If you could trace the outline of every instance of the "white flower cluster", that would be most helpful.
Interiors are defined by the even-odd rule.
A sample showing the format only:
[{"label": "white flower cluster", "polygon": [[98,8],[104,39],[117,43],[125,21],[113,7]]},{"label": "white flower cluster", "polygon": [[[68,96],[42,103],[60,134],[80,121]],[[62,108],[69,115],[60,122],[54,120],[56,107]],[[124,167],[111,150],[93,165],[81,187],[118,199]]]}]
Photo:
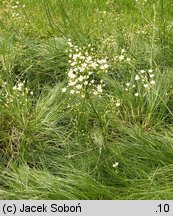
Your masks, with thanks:
[{"label": "white flower cluster", "polygon": [[85,97],[86,92],[92,95],[98,95],[102,93],[103,91],[104,84],[102,79],[101,78],[103,74],[108,72],[108,70],[109,66],[107,62],[107,58],[102,58],[90,44],[85,47],[80,47],[73,45],[73,44],[70,39],[69,41],[68,39],[69,53],[69,64],[70,66],[67,72],[68,77],[68,81],[67,88],[63,88],[61,92],[67,92],[65,91],[69,90],[70,94],[79,94],[83,97]]},{"label": "white flower cluster", "polygon": [[25,86],[25,82],[20,82],[15,85],[11,88],[8,86],[7,82],[3,82],[2,80],[1,85],[1,93],[3,101],[3,106],[7,107],[11,106],[10,107],[16,104],[18,105],[16,106],[23,106],[27,104],[28,98],[29,93],[32,97],[33,94],[33,91],[31,91],[26,87]]},{"label": "white flower cluster", "polygon": [[26,7],[25,4],[20,3],[20,1],[16,1],[12,0],[10,1],[3,1],[3,4],[7,6],[8,10],[8,12],[11,12],[11,16],[15,19],[20,19],[21,17],[20,18],[20,13],[19,9],[21,8],[25,8]]},{"label": "white flower cluster", "polygon": [[[152,88],[156,83],[154,79],[155,75],[153,69],[151,69],[145,70],[143,69],[139,71],[138,74],[136,74],[133,81],[133,84],[129,83],[131,82],[126,83],[126,87],[125,90],[127,91],[133,88],[133,89],[137,88],[135,87],[140,84],[140,85],[143,86],[143,90],[144,89],[148,91],[148,90],[152,89]],[[134,96],[138,97],[140,94],[139,92],[135,92]],[[135,82],[137,83],[134,84],[134,82]]]},{"label": "white flower cluster", "polygon": [[108,95],[109,99],[109,102],[106,108],[105,114],[112,113],[117,113],[119,110],[119,108],[122,104],[122,100],[120,98]]},{"label": "white flower cluster", "polygon": [[132,60],[127,56],[127,53],[125,49],[121,49],[121,50],[120,54],[115,56],[114,59],[115,62],[124,62],[128,63]]}]

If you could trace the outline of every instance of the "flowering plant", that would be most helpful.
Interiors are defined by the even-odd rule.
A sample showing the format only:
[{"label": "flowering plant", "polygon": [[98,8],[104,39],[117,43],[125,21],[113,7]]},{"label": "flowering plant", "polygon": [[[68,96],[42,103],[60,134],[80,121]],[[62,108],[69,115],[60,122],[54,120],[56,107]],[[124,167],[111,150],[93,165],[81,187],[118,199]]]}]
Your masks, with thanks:
[{"label": "flowering plant", "polygon": [[67,87],[63,88],[61,92],[67,92],[65,91],[69,90],[70,94],[78,94],[82,96],[80,97],[85,97],[86,92],[92,95],[98,95],[102,93],[103,92],[103,88],[105,84],[103,83],[102,76],[103,74],[108,73],[108,70],[109,66],[107,62],[107,58],[105,58],[101,57],[97,51],[89,44],[87,46],[81,47],[76,46],[72,44],[71,40],[68,40],[68,44],[69,48],[68,50],[69,56],[69,66],[70,66],[67,72],[68,78],[68,82]]}]

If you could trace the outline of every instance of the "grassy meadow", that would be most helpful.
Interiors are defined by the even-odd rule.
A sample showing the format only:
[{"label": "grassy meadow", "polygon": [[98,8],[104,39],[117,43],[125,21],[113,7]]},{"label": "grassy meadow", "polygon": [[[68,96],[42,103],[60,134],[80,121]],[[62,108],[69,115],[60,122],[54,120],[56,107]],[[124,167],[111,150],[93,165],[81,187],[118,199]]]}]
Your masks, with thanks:
[{"label": "grassy meadow", "polygon": [[0,0],[0,199],[41,199],[45,200],[68,199],[110,200],[117,199],[131,200],[138,199],[173,199],[173,9],[173,0],[17,0]]}]

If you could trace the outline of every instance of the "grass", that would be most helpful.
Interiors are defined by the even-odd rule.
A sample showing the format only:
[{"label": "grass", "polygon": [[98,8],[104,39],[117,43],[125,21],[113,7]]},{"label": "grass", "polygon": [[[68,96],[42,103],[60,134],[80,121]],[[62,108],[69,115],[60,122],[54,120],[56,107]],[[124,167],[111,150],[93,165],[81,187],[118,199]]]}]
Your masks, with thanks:
[{"label": "grass", "polygon": [[[173,48],[172,1],[114,0],[105,1],[101,0],[80,1],[76,0],[56,0],[8,1],[0,1],[0,162],[0,199],[87,199],[91,200],[98,199],[173,199],[173,193],[173,88],[172,84],[173,78]],[[108,74],[101,69],[94,69],[93,75],[89,75],[86,87],[75,86],[67,87],[71,80],[67,73],[70,67],[69,61],[77,53],[76,49],[85,49],[89,54],[83,54],[86,59],[89,55],[94,59],[106,59],[108,66]],[[93,95],[92,89],[102,85],[100,81],[104,83],[99,95]],[[84,70],[85,75],[89,74],[90,70],[87,66]],[[72,45],[70,52],[68,39],[71,39]],[[75,91],[79,88],[79,93],[72,94],[71,89]],[[89,85],[92,79],[95,84]],[[94,51],[90,52],[90,45]],[[68,53],[73,52],[72,57]],[[71,68],[75,69],[75,63]]]}]

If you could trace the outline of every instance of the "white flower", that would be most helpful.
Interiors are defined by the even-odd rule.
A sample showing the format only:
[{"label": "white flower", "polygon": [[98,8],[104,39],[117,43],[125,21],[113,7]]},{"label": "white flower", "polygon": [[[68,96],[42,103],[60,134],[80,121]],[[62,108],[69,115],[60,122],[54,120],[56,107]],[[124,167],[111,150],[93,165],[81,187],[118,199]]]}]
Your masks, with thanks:
[{"label": "white flower", "polygon": [[72,71],[74,72],[78,72],[79,68],[80,67],[75,67],[75,69],[74,67]]},{"label": "white flower", "polygon": [[85,68],[83,67],[81,67],[79,68],[80,72],[84,72],[85,70]]},{"label": "white flower", "polygon": [[68,43],[69,47],[73,47],[73,45],[70,39],[69,39],[67,43]]},{"label": "white flower", "polygon": [[93,92],[94,95],[98,95],[98,92],[96,91]]},{"label": "white flower", "polygon": [[104,64],[108,63],[107,62],[107,60],[105,59],[103,59],[99,61],[99,63]]},{"label": "white flower", "polygon": [[148,88],[150,86],[148,84],[144,84],[144,88]]},{"label": "white flower", "polygon": [[72,81],[67,84],[70,86],[74,86],[76,83],[76,81],[72,82]]},{"label": "white flower", "polygon": [[153,80],[151,80],[150,83],[151,85],[155,85],[155,81]]},{"label": "white flower", "polygon": [[67,89],[65,88],[66,87],[62,88],[62,91],[63,93],[66,92]]},{"label": "white flower", "polygon": [[91,65],[91,68],[92,66],[95,70],[98,65],[96,62],[95,62],[94,61]]},{"label": "white flower", "polygon": [[154,71],[151,69],[149,69],[148,72],[151,73]]},{"label": "white flower", "polygon": [[130,86],[130,83],[126,83],[126,86]]},{"label": "white flower", "polygon": [[120,62],[121,61],[124,59],[124,55],[120,55],[119,58]]},{"label": "white flower", "polygon": [[80,85],[76,85],[77,90],[78,89],[81,89],[82,88],[82,84],[78,84]]},{"label": "white flower", "polygon": [[119,164],[120,163],[116,162],[113,164],[113,168],[116,168]]},{"label": "white flower", "polygon": [[83,68],[87,68],[87,64],[85,63],[83,63],[82,66]]},{"label": "white flower", "polygon": [[102,86],[100,85],[97,86],[97,91],[101,93],[102,92],[103,92]]},{"label": "white flower", "polygon": [[30,94],[33,95],[34,94],[33,91],[30,91]]},{"label": "white flower", "polygon": [[120,101],[117,101],[115,105],[117,106],[115,107],[119,107],[121,105]]},{"label": "white flower", "polygon": [[78,80],[82,82],[84,78],[84,77],[80,75],[78,79]]},{"label": "white flower", "polygon": [[76,92],[74,90],[70,90],[70,94],[74,94]]},{"label": "white flower", "polygon": [[68,74],[69,78],[73,79],[77,76],[72,72],[69,72]]},{"label": "white flower", "polygon": [[143,73],[141,74],[145,73],[145,70],[140,70],[140,73]]},{"label": "white flower", "polygon": [[136,75],[135,78],[136,81],[140,79],[139,75]]},{"label": "white flower", "polygon": [[85,59],[85,55],[84,57],[81,52],[79,52],[80,56],[78,57],[82,60]]},{"label": "white flower", "polygon": [[88,56],[86,60],[88,62],[90,62],[92,60],[92,56]]},{"label": "white flower", "polygon": [[103,64],[105,65],[101,65],[100,68],[102,70],[107,69],[109,67],[108,64]]},{"label": "white flower", "polygon": [[135,93],[134,96],[137,97],[139,96],[139,93]]},{"label": "white flower", "polygon": [[156,75],[153,74],[149,74],[150,78],[152,78]]},{"label": "white flower", "polygon": [[[77,57],[78,59],[80,55],[79,54],[75,54],[71,57],[74,58],[72,59],[76,61]],[[71,55],[70,53],[69,58]],[[72,64],[72,66],[73,66],[73,65]]]},{"label": "white flower", "polygon": [[125,49],[123,49],[122,48],[121,53],[124,53],[125,51]]},{"label": "white flower", "polygon": [[78,63],[76,62],[72,62],[71,65],[72,67]]},{"label": "white flower", "polygon": [[22,89],[23,84],[21,83],[19,83],[18,86],[17,90],[18,89],[20,92]]},{"label": "white flower", "polygon": [[89,77],[89,75],[85,75],[84,78],[84,79],[88,79]]}]

